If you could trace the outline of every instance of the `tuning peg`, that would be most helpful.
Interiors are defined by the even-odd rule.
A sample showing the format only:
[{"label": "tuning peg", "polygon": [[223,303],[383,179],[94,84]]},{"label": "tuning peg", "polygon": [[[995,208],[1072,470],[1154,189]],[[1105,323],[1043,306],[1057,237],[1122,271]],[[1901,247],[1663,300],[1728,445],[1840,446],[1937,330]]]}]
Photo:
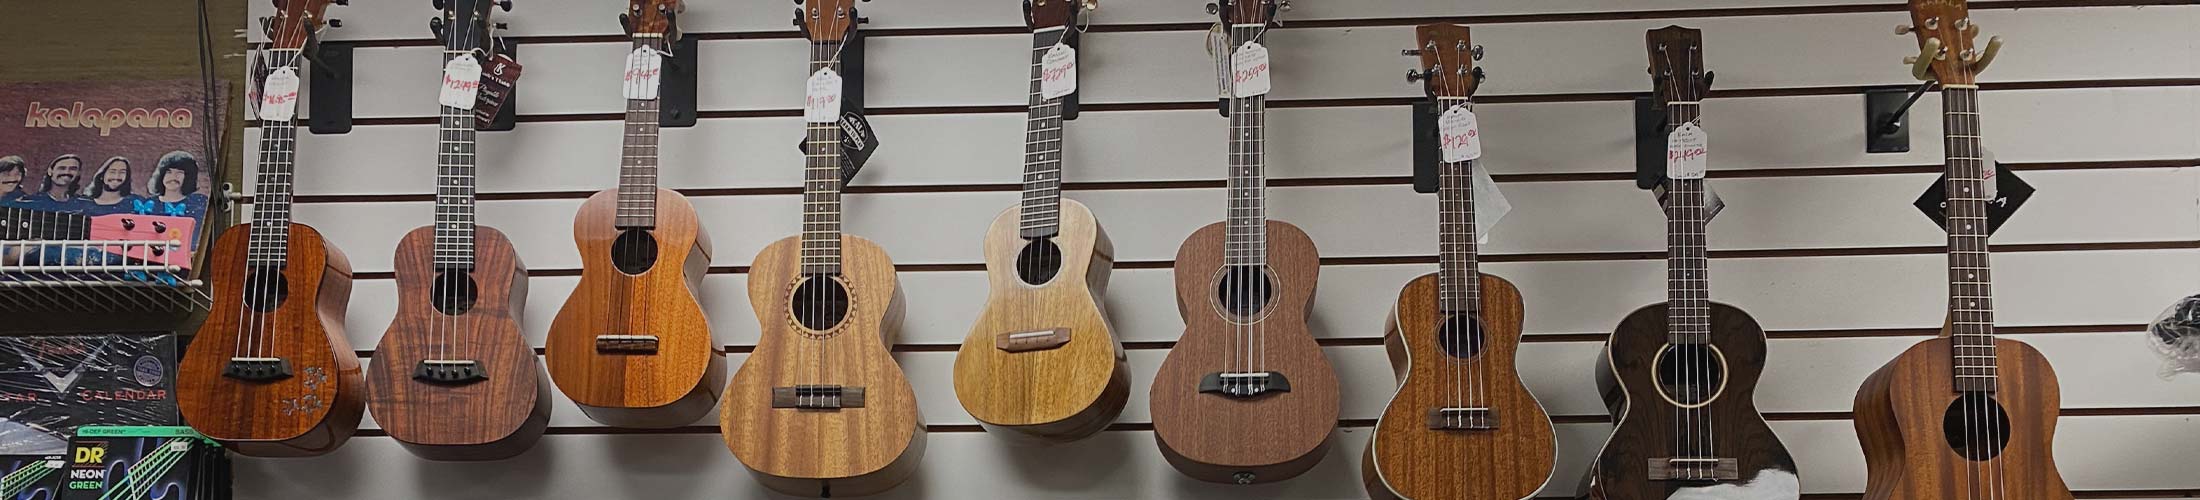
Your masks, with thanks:
[{"label": "tuning peg", "polygon": [[1898,35],[1907,35],[1912,33],[1916,30],[1913,26],[1905,24],[1896,26],[1895,33]]},{"label": "tuning peg", "polygon": [[1216,3],[1211,2],[1206,4],[1205,8],[1207,13],[1211,15],[1219,14],[1221,9],[1220,5]]},{"label": "tuning peg", "polygon": [[1470,50],[1472,60],[1479,61],[1483,59],[1485,54],[1484,46],[1478,45],[1474,45]]},{"label": "tuning peg", "polygon": [[857,16],[857,24],[859,25],[870,24],[870,19],[866,16]]},{"label": "tuning peg", "polygon": [[1471,75],[1474,79],[1475,82],[1479,83],[1484,81],[1488,78],[1485,72],[1481,67],[1476,67],[1471,71]]},{"label": "tuning peg", "polygon": [[1429,78],[1429,72],[1413,70],[1409,69],[1406,73],[1406,80],[1410,83],[1416,83],[1422,80]]},{"label": "tuning peg", "polygon": [[513,0],[497,0],[493,3],[503,11],[508,12],[512,10],[513,6]]},{"label": "tuning peg", "polygon": [[1292,3],[1288,0],[1282,0],[1277,2],[1278,10],[1285,12],[1290,12],[1292,9]]},{"label": "tuning peg", "polygon": [[1405,49],[1401,51],[1401,57],[1417,57],[1421,55],[1423,51],[1416,49]]},{"label": "tuning peg", "polygon": [[446,27],[444,19],[440,17],[434,17],[429,20],[429,26],[434,35],[440,40],[449,41],[446,37]]},{"label": "tuning peg", "polygon": [[431,4],[435,9],[439,11],[445,10],[449,7],[448,0],[431,0]]},{"label": "tuning peg", "polygon": [[631,16],[626,13],[620,13],[618,16],[618,21],[624,32],[630,35],[634,33],[634,29]]},{"label": "tuning peg", "polygon": [[350,0],[332,0],[333,4],[341,6],[350,6]]},{"label": "tuning peg", "polygon": [[326,25],[327,28],[342,28],[343,26],[341,19],[332,18],[327,20]]},{"label": "tuning peg", "polygon": [[503,22],[497,22],[499,23],[494,23],[493,27],[497,30],[505,30],[509,29],[508,24]]}]

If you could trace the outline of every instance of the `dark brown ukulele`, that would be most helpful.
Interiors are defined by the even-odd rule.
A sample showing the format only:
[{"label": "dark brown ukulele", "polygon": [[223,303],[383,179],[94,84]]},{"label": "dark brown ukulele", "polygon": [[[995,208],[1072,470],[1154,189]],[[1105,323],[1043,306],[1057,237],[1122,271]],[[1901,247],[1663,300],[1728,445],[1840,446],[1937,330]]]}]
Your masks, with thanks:
[{"label": "dark brown ukulele", "polygon": [[[525,266],[502,232],[475,223],[476,120],[473,110],[443,105],[439,131],[435,223],[409,232],[399,243],[394,256],[399,309],[373,356],[369,375],[370,408],[378,424],[409,451],[430,460],[492,460],[510,457],[530,449],[544,431],[550,415],[549,385],[536,356],[523,337],[520,323],[528,282]],[[440,0],[447,7],[436,30],[444,42],[445,61],[468,56],[486,62],[491,32],[489,9],[494,0]]]},{"label": "dark brown ukulele", "polygon": [[1265,91],[1267,69],[1262,41],[1278,7],[1274,0],[1222,1],[1218,7],[1229,45],[1218,54],[1226,64],[1229,164],[1226,220],[1197,229],[1179,248],[1174,269],[1178,306],[1187,328],[1166,358],[1151,387],[1150,401],[1154,432],[1164,458],[1181,472],[1199,480],[1243,484],[1279,481],[1299,475],[1321,461],[1339,418],[1339,387],[1334,371],[1307,327],[1320,264],[1314,242],[1297,227],[1265,216],[1264,140]]},{"label": "dark brown ukulele", "polygon": [[[1668,302],[1643,307],[1626,317],[1609,339],[1596,380],[1618,425],[1588,472],[1585,497],[1618,500],[1661,500],[1669,498],[1755,500],[1799,497],[1795,462],[1754,406],[1753,396],[1766,356],[1766,338],[1758,322],[1736,307],[1709,301],[1706,225],[1713,209],[1700,171],[1692,175],[1670,175],[1661,188],[1668,225]],[[1649,31],[1647,41],[1656,105],[1666,112],[1667,130],[1699,123],[1699,101],[1706,96],[1712,75],[1703,68],[1701,31],[1671,26]]]},{"label": "dark brown ukulele", "polygon": [[[582,205],[573,230],[583,261],[581,280],[549,328],[545,359],[556,385],[593,420],[616,426],[662,428],[692,424],[714,409],[726,376],[726,361],[713,338],[697,295],[710,262],[710,241],[695,210],[681,194],[657,186],[660,103],[649,93],[629,95],[618,189],[597,192]],[[654,82],[664,55],[678,35],[674,19],[681,8],[678,0],[631,0],[621,17],[634,41],[627,71],[644,84]]]},{"label": "dark brown ukulele", "polygon": [[[1361,470],[1371,498],[1516,500],[1532,497],[1552,476],[1557,450],[1551,419],[1520,379],[1515,363],[1521,333],[1523,308],[1518,290],[1506,279],[1479,272],[1474,198],[1474,159],[1439,164],[1439,272],[1418,277],[1406,285],[1385,328],[1385,345],[1401,385],[1374,428]],[[1474,64],[1482,52],[1471,41],[1468,27],[1452,24],[1427,24],[1417,30],[1422,71],[1408,77],[1421,80],[1446,116],[1467,116],[1483,73]],[[1464,127],[1442,131],[1443,138],[1465,147],[1465,140],[1479,141],[1478,131]]]},{"label": "dark brown ukulele", "polygon": [[[260,171],[256,174],[252,221],[246,231],[227,231],[215,245],[207,264],[213,287],[213,306],[182,359],[177,380],[179,414],[197,431],[242,454],[264,456],[302,456],[328,453],[355,433],[364,410],[365,390],[360,362],[342,329],[352,283],[349,260],[311,227],[290,221],[297,126],[294,119],[262,120]],[[272,44],[267,56],[270,69],[302,75],[306,70],[299,64],[331,0],[281,0],[267,27]]]},{"label": "dark brown ukulele", "polygon": [[785,494],[820,497],[869,495],[887,490],[912,477],[924,453],[927,436],[911,385],[889,350],[899,333],[904,307],[894,264],[885,252],[870,240],[842,233],[843,130],[837,122],[845,89],[861,81],[842,78],[844,50],[860,22],[852,0],[806,0],[796,18],[810,42],[805,110],[806,151],[802,233],[773,242],[754,258],[748,280],[748,296],[761,328],[759,344],[732,378],[721,401],[720,428],[728,448],[762,485]]},{"label": "dark brown ukulele", "polygon": [[2049,361],[2028,344],[1994,336],[1989,241],[1990,174],[1994,168],[1982,149],[1976,77],[1995,57],[2001,42],[1993,38],[1982,50],[1973,45],[1980,28],[1970,20],[1963,0],[1911,0],[1909,9],[1915,22],[1897,32],[1915,32],[1923,50],[1911,63],[1915,77],[1940,83],[1943,104],[1946,206],[1943,225],[1947,233],[1949,297],[1947,323],[1940,337],[1917,343],[1867,378],[1856,396],[1854,422],[1866,460],[1868,477],[1863,498],[1874,500],[1988,499],[1993,500],[2067,500],[2073,497],[2056,467],[2051,446],[2059,413],[2059,385]]},{"label": "dark brown ukulele", "polygon": [[955,363],[954,387],[961,406],[990,430],[1004,430],[1049,441],[1069,441],[1091,436],[1115,420],[1128,400],[1131,384],[1124,354],[1105,315],[1101,302],[1113,263],[1112,245],[1091,211],[1081,203],[1061,197],[1064,99],[1045,97],[1043,79],[1066,76],[1044,74],[1044,62],[1057,47],[1066,47],[1078,35],[1077,15],[1092,4],[1087,0],[1034,0],[1025,4],[1033,33],[1022,204],[998,215],[983,241],[990,285],[986,307],[962,344]]}]

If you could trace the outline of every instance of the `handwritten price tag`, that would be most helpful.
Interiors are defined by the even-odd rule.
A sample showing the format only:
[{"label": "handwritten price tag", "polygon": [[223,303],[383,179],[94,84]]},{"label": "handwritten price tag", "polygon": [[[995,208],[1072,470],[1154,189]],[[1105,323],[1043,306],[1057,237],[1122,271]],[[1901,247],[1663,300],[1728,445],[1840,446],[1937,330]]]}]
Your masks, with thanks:
[{"label": "handwritten price tag", "polygon": [[470,110],[475,106],[479,91],[482,69],[478,61],[470,54],[463,54],[450,60],[444,68],[443,77],[438,99],[441,105]]},{"label": "handwritten price tag", "polygon": [[807,81],[806,103],[804,110],[805,121],[809,123],[833,123],[837,121],[840,113],[843,82],[843,78],[830,68],[823,68],[814,73]]},{"label": "handwritten price tag", "polygon": [[1047,51],[1041,58],[1041,93],[1043,99],[1055,99],[1074,93],[1077,89],[1078,82],[1076,50],[1064,44],[1057,44]]},{"label": "handwritten price tag", "polygon": [[1265,95],[1270,92],[1270,58],[1267,50],[1261,44],[1249,41],[1242,45],[1231,57],[1232,97],[1243,98]]},{"label": "handwritten price tag", "polygon": [[658,98],[664,54],[650,47],[638,47],[628,55],[625,66],[623,92],[625,98],[632,100],[653,100]]},{"label": "handwritten price tag", "polygon": [[288,121],[294,119],[299,95],[300,79],[293,67],[282,67],[274,70],[269,74],[262,87],[259,98],[258,119],[270,121]]},{"label": "handwritten price tag", "polygon": [[1667,177],[1674,179],[1701,179],[1705,177],[1708,166],[1707,152],[1708,135],[1697,123],[1692,121],[1675,128],[1668,136],[1667,167]]},{"label": "handwritten price tag", "polygon": [[1439,128],[1443,161],[1448,163],[1476,160],[1482,156],[1482,144],[1479,137],[1478,120],[1474,112],[1465,103],[1451,107],[1439,117]]}]

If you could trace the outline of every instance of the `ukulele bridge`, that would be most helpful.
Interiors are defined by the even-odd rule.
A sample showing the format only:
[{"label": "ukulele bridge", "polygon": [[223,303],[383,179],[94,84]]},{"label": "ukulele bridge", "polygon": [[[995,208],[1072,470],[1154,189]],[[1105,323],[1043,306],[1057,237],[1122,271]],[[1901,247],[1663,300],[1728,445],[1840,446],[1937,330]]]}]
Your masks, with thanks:
[{"label": "ukulele bridge", "polygon": [[1269,393],[1289,392],[1291,388],[1288,378],[1279,372],[1223,372],[1211,373],[1201,378],[1198,392],[1220,394],[1227,397],[1242,399],[1257,397]]},{"label": "ukulele bridge", "polygon": [[1428,428],[1434,430],[1493,430],[1498,428],[1499,416],[1488,408],[1476,407],[1433,408],[1428,414]]},{"label": "ukulele bridge", "polygon": [[656,355],[659,347],[659,338],[653,335],[597,335],[595,339],[595,349],[600,354]]},{"label": "ukulele bridge", "polygon": [[229,360],[223,371],[225,377],[254,382],[271,382],[289,378],[294,375],[287,360],[278,358],[234,357]]},{"label": "ukulele bridge", "polygon": [[1647,468],[1649,480],[1682,481],[1736,481],[1740,479],[1738,459],[1730,458],[1665,457],[1649,459]]},{"label": "ukulele bridge", "polygon": [[807,410],[835,410],[851,408],[861,408],[865,406],[865,389],[861,387],[847,387],[836,385],[799,385],[792,387],[775,387],[772,391],[772,408]]},{"label": "ukulele bridge", "polygon": [[437,384],[463,384],[487,380],[486,373],[481,368],[478,362],[470,360],[423,360],[417,365],[412,378],[423,382]]},{"label": "ukulele bridge", "polygon": [[1054,329],[1021,332],[1003,333],[996,336],[995,341],[995,347],[1000,350],[1013,353],[1052,349],[1066,345],[1070,340],[1070,330],[1066,328],[1052,328]]}]

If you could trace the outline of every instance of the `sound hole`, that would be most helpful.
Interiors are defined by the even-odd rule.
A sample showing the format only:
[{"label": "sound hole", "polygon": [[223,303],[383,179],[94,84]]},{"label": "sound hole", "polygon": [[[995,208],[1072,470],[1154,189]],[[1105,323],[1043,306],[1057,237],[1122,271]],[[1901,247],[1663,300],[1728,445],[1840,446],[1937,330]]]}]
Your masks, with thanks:
[{"label": "sound hole", "polygon": [[1479,354],[1485,346],[1484,332],[1480,320],[1468,314],[1458,313],[1450,316],[1441,324],[1438,336],[1442,348],[1447,355],[1459,358],[1471,358]]},{"label": "sound hole", "polygon": [[1659,353],[1656,369],[1659,389],[1668,400],[1680,406],[1691,407],[1706,405],[1716,398],[1722,390],[1726,371],[1722,354],[1708,344],[1669,344]]},{"label": "sound hole", "polygon": [[1019,253],[1016,267],[1019,278],[1026,284],[1039,285],[1049,282],[1057,275],[1062,266],[1061,249],[1047,238],[1030,239]]},{"label": "sound hole", "polygon": [[623,230],[613,243],[611,255],[615,267],[623,273],[630,275],[638,275],[648,271],[656,263],[658,256],[658,244],[648,229],[632,228]]},{"label": "sound hole", "polygon": [[849,304],[848,292],[840,281],[824,275],[813,275],[803,279],[795,288],[790,303],[793,315],[802,327],[815,331],[828,331],[839,325],[847,315]]},{"label": "sound hole", "polygon": [[1216,285],[1216,296],[1219,306],[1226,312],[1235,317],[1248,319],[1256,317],[1264,310],[1273,295],[1273,285],[1264,266],[1244,265],[1232,265],[1225,267]]},{"label": "sound hole", "polygon": [[456,269],[438,271],[432,283],[430,297],[433,308],[446,315],[461,315],[471,310],[478,296],[478,290],[468,271]]},{"label": "sound hole", "polygon": [[1966,392],[1952,403],[1944,415],[1944,435],[1952,449],[1973,461],[1985,461],[1997,457],[2008,444],[2010,437],[2010,427],[2008,417],[2003,408],[1988,392]]},{"label": "sound hole", "polygon": [[288,292],[287,279],[282,273],[282,267],[278,265],[259,265],[252,267],[247,275],[243,297],[245,305],[255,312],[269,312],[275,310],[286,300]]}]

